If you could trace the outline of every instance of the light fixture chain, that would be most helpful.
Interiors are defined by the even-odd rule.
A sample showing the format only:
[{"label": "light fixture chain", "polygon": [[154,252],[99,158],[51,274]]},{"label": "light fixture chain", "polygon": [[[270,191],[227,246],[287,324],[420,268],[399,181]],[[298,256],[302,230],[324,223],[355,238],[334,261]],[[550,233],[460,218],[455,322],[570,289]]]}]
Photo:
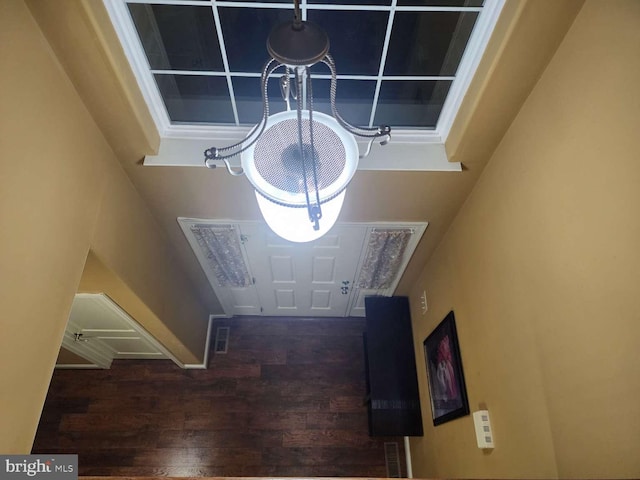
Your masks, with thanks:
[{"label": "light fixture chain", "polygon": [[285,72],[280,78],[280,82],[281,94],[285,103],[287,112],[290,111],[290,99],[292,95],[291,88],[291,72],[289,67],[285,65]]},{"label": "light fixture chain", "polygon": [[313,117],[313,102],[312,81],[309,67],[305,67],[307,95],[307,104],[309,112],[309,120],[310,142],[311,158],[313,178],[313,182],[316,198],[316,207],[317,211],[315,211],[313,217],[316,221],[322,218],[322,214],[317,175],[317,161],[320,157],[316,154],[313,130],[314,126]]},{"label": "light fixture chain", "polygon": [[302,17],[300,8],[300,4],[299,0],[294,0],[294,28],[301,28],[302,22]]},{"label": "light fixture chain", "polygon": [[[316,25],[303,19],[301,13],[306,17],[306,2],[302,0],[294,0],[294,20],[275,26],[267,40],[267,49],[271,58],[265,65],[261,73],[262,117],[243,140],[233,145],[205,150],[205,166],[215,168],[217,162],[223,162],[232,175],[246,174],[255,189],[259,207],[267,223],[279,236],[295,242],[310,241],[320,237],[335,224],[345,197],[345,189],[356,171],[359,158],[364,158],[369,152],[374,141],[384,145],[390,140],[390,127],[384,125],[376,128],[354,126],[343,119],[336,108],[337,76],[335,63],[329,52],[329,40],[325,31]],[[330,69],[330,101],[332,117],[314,110],[311,67],[322,62]],[[268,81],[277,69],[282,67],[286,70],[278,77],[281,93],[287,111],[269,115]],[[366,152],[360,153],[355,137],[362,137],[368,141]],[[229,159],[242,154],[240,168],[230,166]],[[294,117],[297,121],[297,133],[292,131]],[[296,113],[291,112],[293,100],[296,104]]]},{"label": "light fixture chain", "polygon": [[[224,147],[212,147],[204,151],[205,157],[205,165],[210,168],[214,168],[217,166],[210,162],[227,160],[240,154],[251,146],[257,141],[264,131],[266,127],[266,122],[269,115],[269,102],[267,93],[269,76],[277,69],[284,66],[272,59],[265,64],[262,72],[261,81],[263,105],[263,115],[259,122],[255,125],[244,139],[236,144]],[[226,161],[225,163],[229,170],[229,165]]]},{"label": "light fixture chain", "polygon": [[317,218],[314,218],[314,214],[310,199],[308,186],[307,169],[303,139],[302,128],[302,122],[303,98],[301,94],[304,77],[306,67],[297,67],[295,71],[296,89],[298,94],[296,99],[297,115],[298,146],[301,164],[302,162],[303,183],[307,208],[310,221],[314,223],[313,227],[315,231],[319,229],[319,223]]},{"label": "light fixture chain", "polygon": [[332,113],[334,117],[343,128],[352,134],[360,137],[373,139],[384,138],[384,140],[380,143],[385,144],[390,140],[390,127],[385,125],[378,127],[369,128],[367,127],[357,127],[344,120],[337,110],[336,104],[337,82],[337,75],[334,61],[330,54],[327,54],[322,62],[329,67],[331,73],[330,92],[330,101]]}]

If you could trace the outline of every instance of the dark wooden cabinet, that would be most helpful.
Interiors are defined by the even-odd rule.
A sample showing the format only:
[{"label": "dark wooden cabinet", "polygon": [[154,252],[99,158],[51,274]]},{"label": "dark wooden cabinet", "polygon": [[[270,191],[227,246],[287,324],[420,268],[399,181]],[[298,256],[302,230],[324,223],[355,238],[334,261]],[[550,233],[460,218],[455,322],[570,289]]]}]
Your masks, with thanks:
[{"label": "dark wooden cabinet", "polygon": [[364,338],[367,382],[367,397],[369,416],[369,433],[373,436],[422,436],[423,431],[412,330],[408,297],[382,297],[374,296],[365,298],[366,322],[366,330]]}]

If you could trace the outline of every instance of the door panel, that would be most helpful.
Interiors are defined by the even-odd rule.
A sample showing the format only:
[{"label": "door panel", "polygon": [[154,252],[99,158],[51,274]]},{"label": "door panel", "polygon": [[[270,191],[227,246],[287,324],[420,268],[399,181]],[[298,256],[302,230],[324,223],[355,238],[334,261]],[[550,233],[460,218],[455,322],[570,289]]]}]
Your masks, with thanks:
[{"label": "door panel", "polygon": [[357,226],[336,226],[325,236],[313,242],[299,244],[284,240],[274,234],[264,224],[241,224],[247,258],[256,279],[256,284],[263,310],[262,314],[270,316],[334,316],[341,317],[346,315],[350,296],[350,287],[353,283],[367,227]]},{"label": "door panel", "polygon": [[314,290],[312,294],[311,307],[312,310],[330,310],[332,302],[331,296],[332,292],[329,290]]},{"label": "door panel", "polygon": [[254,285],[248,285],[243,287],[228,287],[227,291],[228,293],[228,302],[231,306],[233,312],[237,315],[260,315],[260,301]]},{"label": "door panel", "polygon": [[[279,310],[294,310],[296,307],[296,297],[294,289],[276,288],[274,292],[276,300],[276,308]],[[268,314],[268,312],[264,314]]]},{"label": "door panel", "polygon": [[295,283],[295,277],[294,270],[295,272],[294,258],[290,255],[270,255],[270,269],[272,282],[276,284],[291,283]]},{"label": "door panel", "polygon": [[312,272],[311,274],[313,284],[332,283],[336,277],[336,258],[333,256],[318,256],[313,258],[312,265]]}]

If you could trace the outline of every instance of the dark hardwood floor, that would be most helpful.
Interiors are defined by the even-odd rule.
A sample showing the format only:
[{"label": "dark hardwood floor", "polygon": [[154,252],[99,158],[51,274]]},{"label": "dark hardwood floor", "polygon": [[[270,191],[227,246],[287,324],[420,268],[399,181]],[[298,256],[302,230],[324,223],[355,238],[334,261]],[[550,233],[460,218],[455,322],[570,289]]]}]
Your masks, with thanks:
[{"label": "dark hardwood floor", "polygon": [[362,338],[364,319],[318,319],[242,317],[215,321],[213,326],[231,326],[228,354],[214,355],[212,349],[208,370],[182,370],[169,361],[116,361],[110,370],[55,370],[33,447],[33,453],[78,453],[80,475],[136,476],[350,476],[385,477],[384,442],[397,441],[404,474],[403,438],[373,438],[368,436],[366,408],[363,404],[365,386]]}]

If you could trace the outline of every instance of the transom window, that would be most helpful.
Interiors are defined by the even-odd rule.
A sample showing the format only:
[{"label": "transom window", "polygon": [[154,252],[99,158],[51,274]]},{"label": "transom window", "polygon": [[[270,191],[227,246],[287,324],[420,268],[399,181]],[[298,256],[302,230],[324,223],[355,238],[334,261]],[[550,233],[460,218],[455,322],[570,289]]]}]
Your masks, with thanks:
[{"label": "transom window", "polygon": [[[471,68],[481,52],[468,52],[478,29],[479,20],[487,6],[480,0],[303,0],[301,4],[303,19],[317,24],[327,32],[330,42],[330,54],[334,57],[338,73],[337,106],[344,118],[355,125],[368,126],[387,124],[394,128],[432,130],[436,128],[461,72]],[[269,57],[265,44],[270,30],[278,23],[292,19],[294,2],[287,0],[264,1],[238,0],[227,1],[181,0],[132,1],[116,0],[123,12],[124,29],[134,31],[139,55],[155,95],[159,97],[171,125],[252,125],[260,119],[262,110],[259,81],[262,68]],[[329,71],[323,64],[312,67],[313,77],[314,110],[329,113]],[[277,78],[269,81],[270,114],[285,110]]]}]

